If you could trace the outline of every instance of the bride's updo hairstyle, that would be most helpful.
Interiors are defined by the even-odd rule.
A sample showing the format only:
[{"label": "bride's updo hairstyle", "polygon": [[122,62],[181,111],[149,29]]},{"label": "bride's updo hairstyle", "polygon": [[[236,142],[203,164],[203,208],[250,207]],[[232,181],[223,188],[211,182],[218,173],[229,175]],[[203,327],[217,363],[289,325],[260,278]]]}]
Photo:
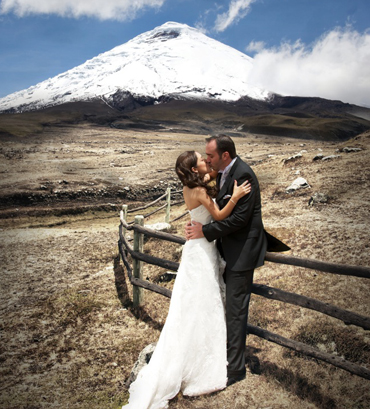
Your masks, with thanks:
[{"label": "bride's updo hairstyle", "polygon": [[197,168],[197,164],[198,158],[195,151],[186,151],[177,158],[175,170],[182,184],[190,188],[200,187],[204,187],[207,191],[207,192],[212,198],[215,194],[215,189],[207,184],[203,180],[199,175],[199,173],[193,171],[192,168]]}]

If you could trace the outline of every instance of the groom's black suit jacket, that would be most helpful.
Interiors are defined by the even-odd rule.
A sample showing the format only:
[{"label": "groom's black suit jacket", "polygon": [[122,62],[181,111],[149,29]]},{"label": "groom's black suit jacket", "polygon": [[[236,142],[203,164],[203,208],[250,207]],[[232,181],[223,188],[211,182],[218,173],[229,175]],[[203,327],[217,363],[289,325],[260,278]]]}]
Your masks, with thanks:
[{"label": "groom's black suit jacket", "polygon": [[218,239],[217,244],[223,257],[226,261],[228,268],[234,271],[239,271],[252,270],[263,265],[267,246],[267,239],[264,230],[261,212],[261,203],[259,183],[255,174],[249,166],[238,157],[237,158],[228,175],[222,188],[217,195],[216,201],[221,210],[226,205],[233,192],[234,180],[237,180],[238,186],[246,180],[250,181],[252,189],[251,192],[239,200],[230,216],[223,220],[213,222],[203,226],[203,231],[204,235],[209,242]]}]

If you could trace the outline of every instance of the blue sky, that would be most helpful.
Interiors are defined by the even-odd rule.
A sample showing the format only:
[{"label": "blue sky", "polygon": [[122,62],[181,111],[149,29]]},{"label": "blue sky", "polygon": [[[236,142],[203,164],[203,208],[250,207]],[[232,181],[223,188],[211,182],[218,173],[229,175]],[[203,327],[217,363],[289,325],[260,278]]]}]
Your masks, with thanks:
[{"label": "blue sky", "polygon": [[88,60],[168,21],[174,21],[201,29],[205,34],[255,58],[255,67],[249,80],[255,84],[272,91],[287,95],[317,96],[370,106],[370,0],[153,0],[0,0],[0,97],[29,87],[81,64]]}]

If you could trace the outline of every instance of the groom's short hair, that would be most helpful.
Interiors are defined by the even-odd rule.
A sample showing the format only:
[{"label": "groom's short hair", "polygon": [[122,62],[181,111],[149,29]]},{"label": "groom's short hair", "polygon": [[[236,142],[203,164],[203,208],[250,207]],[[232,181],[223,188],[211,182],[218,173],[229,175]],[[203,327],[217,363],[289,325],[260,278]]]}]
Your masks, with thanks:
[{"label": "groom's short hair", "polygon": [[233,159],[237,156],[236,154],[236,150],[235,145],[233,141],[229,136],[224,134],[219,134],[221,135],[215,135],[205,139],[207,144],[212,141],[214,140],[216,141],[217,151],[220,157],[225,151],[229,153],[231,159]]}]

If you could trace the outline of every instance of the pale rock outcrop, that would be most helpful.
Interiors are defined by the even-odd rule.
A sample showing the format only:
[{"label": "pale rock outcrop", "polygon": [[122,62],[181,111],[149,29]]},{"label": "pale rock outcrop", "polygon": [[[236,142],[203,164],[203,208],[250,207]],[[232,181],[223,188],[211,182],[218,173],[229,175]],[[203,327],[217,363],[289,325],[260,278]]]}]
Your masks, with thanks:
[{"label": "pale rock outcrop", "polygon": [[297,190],[306,188],[310,188],[310,186],[307,181],[307,180],[302,177],[298,177],[298,178],[294,180],[292,184],[286,189],[286,193],[291,193],[296,191]]},{"label": "pale rock outcrop", "polygon": [[142,368],[148,364],[154,351],[156,346],[156,342],[148,345],[143,349],[139,355],[138,359],[135,364],[126,383],[127,387],[133,382],[134,382],[138,374]]}]

